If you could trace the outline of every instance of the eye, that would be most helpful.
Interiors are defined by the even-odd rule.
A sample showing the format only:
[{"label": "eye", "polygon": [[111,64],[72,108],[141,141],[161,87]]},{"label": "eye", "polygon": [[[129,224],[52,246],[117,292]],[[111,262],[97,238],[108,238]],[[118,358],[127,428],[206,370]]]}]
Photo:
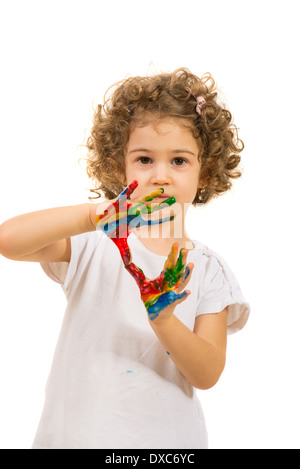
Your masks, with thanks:
[{"label": "eye", "polygon": [[177,157],[176,159],[175,157],[173,161],[175,165],[180,166],[187,162],[184,158]]},{"label": "eye", "polygon": [[144,165],[146,165],[150,163],[151,161],[152,160],[148,157],[140,157],[136,160],[139,162]]}]

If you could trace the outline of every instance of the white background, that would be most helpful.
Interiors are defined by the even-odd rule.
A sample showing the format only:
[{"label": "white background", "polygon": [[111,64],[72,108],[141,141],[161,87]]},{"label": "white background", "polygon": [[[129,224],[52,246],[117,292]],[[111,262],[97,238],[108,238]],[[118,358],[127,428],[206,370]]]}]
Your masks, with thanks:
[{"label": "white background", "polygon": [[[300,326],[299,295],[299,142],[299,27],[296,0],[207,1],[175,0],[128,1],[56,0],[0,0],[1,87],[0,222],[18,214],[44,208],[88,202],[90,183],[78,159],[85,155],[84,145],[90,127],[93,110],[109,86],[129,75],[142,75],[188,67],[195,74],[212,73],[232,113],[246,147],[243,156],[244,175],[235,185],[233,191],[201,209],[192,210],[189,215],[189,233],[222,255],[235,273],[252,310],[248,325],[239,333],[229,337],[227,366],[219,382],[212,390],[199,392],[207,420],[210,448],[300,448],[299,420],[300,416],[299,342]],[[13,262],[0,257],[0,448],[30,448],[43,403],[45,385],[65,306],[65,299],[60,287],[45,276],[38,264]]]}]

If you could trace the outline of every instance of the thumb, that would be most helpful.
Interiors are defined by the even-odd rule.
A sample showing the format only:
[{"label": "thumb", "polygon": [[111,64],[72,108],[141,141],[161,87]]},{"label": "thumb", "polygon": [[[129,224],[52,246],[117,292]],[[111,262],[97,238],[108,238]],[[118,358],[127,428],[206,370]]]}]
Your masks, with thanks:
[{"label": "thumb", "polygon": [[173,291],[167,292],[160,296],[157,301],[153,304],[149,306],[148,311],[148,313],[150,320],[154,320],[160,313],[161,311],[171,305],[175,306],[181,303],[187,298],[190,293],[191,292],[187,290],[179,294]]}]

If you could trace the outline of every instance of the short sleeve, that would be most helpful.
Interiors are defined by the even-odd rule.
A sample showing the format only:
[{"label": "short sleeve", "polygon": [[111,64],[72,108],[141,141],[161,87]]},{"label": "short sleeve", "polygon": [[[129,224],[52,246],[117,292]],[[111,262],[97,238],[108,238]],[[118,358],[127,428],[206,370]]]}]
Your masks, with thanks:
[{"label": "short sleeve", "polygon": [[44,271],[49,278],[58,283],[62,285],[64,284],[67,273],[68,272],[69,264],[68,262],[55,262],[51,263],[41,263],[41,266]]},{"label": "short sleeve", "polygon": [[77,273],[83,263],[82,259],[90,256],[94,247],[99,241],[101,237],[97,231],[92,234],[89,232],[71,237],[71,255],[70,262],[65,262],[41,263],[41,267],[48,276],[50,278],[61,285],[66,295],[68,296]]},{"label": "short sleeve", "polygon": [[200,315],[220,312],[228,307],[227,329],[229,334],[236,332],[243,328],[248,319],[250,310],[249,304],[245,300],[239,285],[235,276],[226,263],[220,256],[213,254],[208,257],[207,262],[205,276],[205,285],[199,300],[196,316]]}]

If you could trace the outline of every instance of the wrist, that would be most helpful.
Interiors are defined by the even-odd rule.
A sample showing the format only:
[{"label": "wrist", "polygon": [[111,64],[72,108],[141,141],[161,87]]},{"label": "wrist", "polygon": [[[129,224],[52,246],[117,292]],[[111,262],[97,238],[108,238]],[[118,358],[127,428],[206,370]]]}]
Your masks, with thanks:
[{"label": "wrist", "polygon": [[104,212],[105,208],[110,204],[103,202],[105,203],[95,204],[89,204],[89,213],[88,222],[90,226],[91,230],[96,230],[97,226],[97,216]]},{"label": "wrist", "polygon": [[177,340],[174,344],[174,339],[178,333],[178,328],[183,325],[173,313],[170,317],[162,319],[158,321],[154,320],[154,321],[149,320],[151,326],[153,331],[160,342],[162,346],[169,354],[173,355],[177,347]]},{"label": "wrist", "polygon": [[103,202],[99,204],[89,204],[89,220],[88,222],[91,228],[91,231],[96,229],[97,227],[97,219],[99,215],[103,214],[106,209],[111,205],[113,201],[106,201],[108,202]]},{"label": "wrist", "polygon": [[155,319],[151,320],[149,316],[148,315],[148,320],[154,331],[157,329],[168,329],[176,319],[173,313],[175,308],[173,306],[171,311],[169,311],[167,315],[162,314],[163,312],[158,315]]}]

